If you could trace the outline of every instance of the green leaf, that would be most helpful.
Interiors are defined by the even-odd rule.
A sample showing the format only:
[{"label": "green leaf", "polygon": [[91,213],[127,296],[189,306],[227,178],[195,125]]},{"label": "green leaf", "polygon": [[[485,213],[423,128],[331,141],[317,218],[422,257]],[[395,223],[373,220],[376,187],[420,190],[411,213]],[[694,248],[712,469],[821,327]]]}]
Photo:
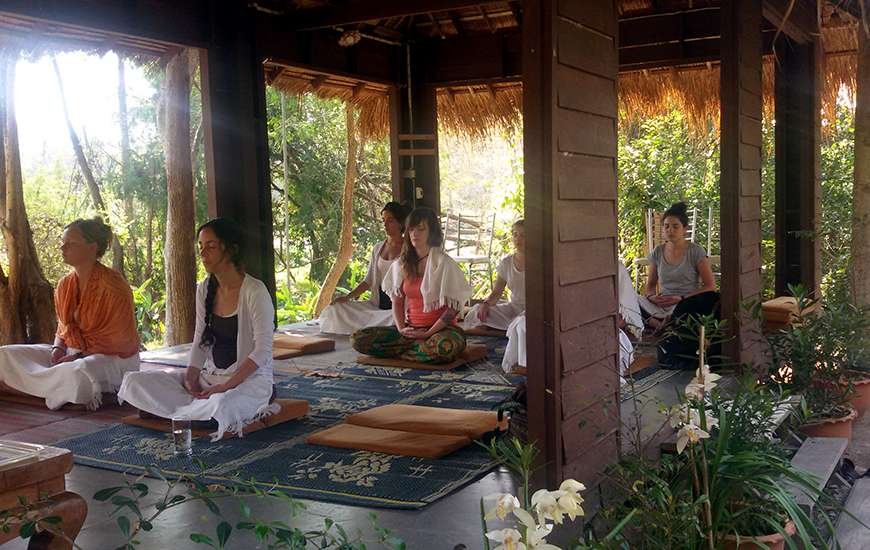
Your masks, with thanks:
[{"label": "green leaf", "polygon": [[265,539],[269,533],[270,529],[268,525],[262,524],[257,524],[254,531],[257,540],[261,541]]},{"label": "green leaf", "polygon": [[143,483],[136,483],[131,486],[131,489],[139,493],[139,498],[146,496],[149,492],[148,486]]},{"label": "green leaf", "polygon": [[117,519],[117,523],[121,531],[125,536],[129,536],[130,528],[130,523],[129,519],[125,516],[119,516]]},{"label": "green leaf", "polygon": [[241,512],[246,519],[250,518],[252,513],[251,509],[249,505],[246,501],[242,500],[241,499],[240,504]]},{"label": "green leaf", "polygon": [[194,542],[200,544],[205,544],[213,548],[217,548],[216,547],[212,539],[208,536],[204,534],[196,533],[192,533],[189,538]]},{"label": "green leaf", "polygon": [[220,510],[213,500],[207,497],[202,497],[202,500],[212,513],[216,515],[220,515]]},{"label": "green leaf", "polygon": [[123,489],[123,487],[110,487],[98,491],[94,494],[93,499],[97,501],[106,501],[110,499],[114,495]]},{"label": "green leaf", "polygon": [[229,538],[232,531],[232,526],[227,522],[225,521],[220,523],[217,527],[218,547],[220,548],[224,548],[226,543]]},{"label": "green leaf", "polygon": [[62,518],[58,516],[48,516],[50,517],[42,518],[40,521],[54,525],[60,524],[62,522]]},{"label": "green leaf", "polygon": [[28,522],[21,525],[20,530],[20,536],[23,540],[29,538],[34,535],[36,527],[36,522]]}]

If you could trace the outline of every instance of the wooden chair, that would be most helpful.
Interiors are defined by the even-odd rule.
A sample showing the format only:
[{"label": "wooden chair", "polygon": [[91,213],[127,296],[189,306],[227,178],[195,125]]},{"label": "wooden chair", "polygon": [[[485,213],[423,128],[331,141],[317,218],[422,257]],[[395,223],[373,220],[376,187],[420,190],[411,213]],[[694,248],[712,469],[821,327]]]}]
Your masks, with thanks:
[{"label": "wooden chair", "polygon": [[444,233],[444,250],[456,260],[459,264],[467,266],[470,279],[476,273],[482,275],[489,283],[489,288],[493,285],[492,251],[494,235],[495,213],[490,215],[482,214],[478,216],[454,213],[448,211],[443,215]]}]

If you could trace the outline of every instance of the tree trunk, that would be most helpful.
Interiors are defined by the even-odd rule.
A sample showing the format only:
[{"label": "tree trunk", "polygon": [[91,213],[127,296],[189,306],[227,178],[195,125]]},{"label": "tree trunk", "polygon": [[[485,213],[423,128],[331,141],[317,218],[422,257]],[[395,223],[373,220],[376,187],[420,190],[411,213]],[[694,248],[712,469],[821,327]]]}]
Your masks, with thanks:
[{"label": "tree trunk", "polygon": [[315,308],[315,317],[319,317],[320,313],[329,305],[337,285],[353,254],[352,232],[353,226],[353,204],[354,188],[357,176],[357,156],[358,142],[354,107],[349,101],[346,105],[347,152],[343,194],[342,199],[341,228],[339,248],[335,262],[329,271],[320,291]]},{"label": "tree trunk", "polygon": [[167,178],[167,216],[164,255],[166,286],[166,344],[170,346],[192,342],[195,324],[196,255],[194,250],[195,212],[193,198],[193,181],[190,138],[190,75],[188,67],[188,52],[184,50],[172,57],[166,65],[163,97],[165,117],[164,150]]},{"label": "tree trunk", "polygon": [[856,305],[870,306],[870,39],[863,28],[858,28],[859,39],[857,95],[855,123],[854,174],[853,197],[851,263],[851,284],[852,296]]},{"label": "tree trunk", "polygon": [[0,105],[3,139],[2,189],[4,197],[1,204],[5,207],[0,212],[0,224],[5,242],[10,273],[6,274],[0,270],[0,344],[23,343],[47,343],[52,341],[56,330],[56,325],[52,286],[47,281],[40,266],[25,207],[19,150],[14,98],[14,80],[16,56],[0,55]]},{"label": "tree trunk", "polygon": [[139,257],[133,198],[133,183],[131,179],[131,152],[128,115],[127,107],[125,68],[124,59],[119,53],[118,58],[118,86],[119,116],[121,139],[121,158],[122,192],[126,222],[129,226],[128,238],[130,254],[132,258],[132,275],[136,285],[140,285],[142,281],[142,272]]},{"label": "tree trunk", "polygon": [[[64,116],[74,152],[82,174],[89,189],[95,207],[105,221],[109,220],[108,212],[99,187],[84,153],[81,143],[71,121],[66,101],[62,77],[55,57],[51,57],[58,84]],[[113,233],[113,237],[111,245],[114,269],[124,275],[124,259],[123,250],[117,235]]]},{"label": "tree trunk", "polygon": [[288,164],[289,160],[289,148],[286,135],[286,95],[280,91],[281,124],[283,183],[285,203],[284,222],[284,238],[282,244],[282,250],[284,254],[286,277],[286,283],[288,290],[292,287],[292,274],[290,268],[290,250],[291,244],[289,236],[290,228],[290,191],[289,168]]}]

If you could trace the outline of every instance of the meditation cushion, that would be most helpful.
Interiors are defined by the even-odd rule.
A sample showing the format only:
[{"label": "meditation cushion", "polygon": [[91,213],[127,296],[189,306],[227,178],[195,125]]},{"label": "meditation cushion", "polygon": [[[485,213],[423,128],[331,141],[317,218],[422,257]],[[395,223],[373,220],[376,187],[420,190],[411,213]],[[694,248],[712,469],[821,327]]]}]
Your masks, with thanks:
[{"label": "meditation cushion", "polygon": [[382,358],[366,355],[360,355],[357,359],[357,363],[365,365],[383,366],[424,370],[433,370],[442,371],[451,370],[463,365],[485,358],[487,354],[487,349],[485,345],[477,344],[469,344],[459,357],[451,363],[441,364],[437,364],[423,363],[395,358]]},{"label": "meditation cushion", "polygon": [[464,332],[468,335],[479,336],[506,337],[506,331],[497,329],[485,325],[481,325],[475,327],[464,329]]},{"label": "meditation cushion", "polygon": [[473,439],[478,439],[486,433],[499,428],[506,431],[508,424],[506,419],[499,424],[496,411],[467,410],[398,404],[389,404],[351,415],[345,419],[345,423],[368,427],[429,434],[463,436]]},{"label": "meditation cushion", "polygon": [[[780,296],[762,303],[762,311],[764,319],[764,329],[768,332],[785,328],[789,326],[794,322],[798,320],[800,314],[796,298],[789,296]],[[820,301],[815,301],[803,310],[803,315],[813,314],[820,308]]]},{"label": "meditation cushion", "polygon": [[436,459],[447,455],[471,443],[467,436],[425,434],[396,430],[374,428],[344,423],[337,425],[309,436],[306,440],[307,444],[371,451],[397,455]]},{"label": "meditation cushion", "polygon": [[335,350],[335,341],[331,339],[319,337],[294,334],[276,333],[273,338],[273,359],[287,359],[303,355],[322,353]]},{"label": "meditation cushion", "polygon": [[[275,403],[279,404],[281,408],[279,412],[246,425],[243,431],[245,435],[292,420],[305,416],[309,410],[309,404],[306,400],[288,399],[276,399]],[[160,418],[143,418],[136,414],[121,418],[121,423],[138,426],[167,433],[171,433],[171,420]],[[213,433],[215,429],[192,428],[193,437],[204,437]],[[226,432],[222,439],[236,438],[236,433]]]}]

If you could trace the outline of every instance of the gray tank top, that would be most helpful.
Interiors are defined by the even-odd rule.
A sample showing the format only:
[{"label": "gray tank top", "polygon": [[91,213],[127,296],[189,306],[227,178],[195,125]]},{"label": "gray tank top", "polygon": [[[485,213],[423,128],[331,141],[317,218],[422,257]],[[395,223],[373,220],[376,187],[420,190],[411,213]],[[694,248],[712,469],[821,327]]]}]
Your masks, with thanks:
[{"label": "gray tank top", "polygon": [[682,296],[696,291],[700,285],[697,264],[708,255],[704,248],[694,243],[690,243],[682,262],[678,265],[669,264],[665,259],[664,251],[665,245],[659,245],[650,253],[649,260],[656,265],[662,295],[675,295]]}]

